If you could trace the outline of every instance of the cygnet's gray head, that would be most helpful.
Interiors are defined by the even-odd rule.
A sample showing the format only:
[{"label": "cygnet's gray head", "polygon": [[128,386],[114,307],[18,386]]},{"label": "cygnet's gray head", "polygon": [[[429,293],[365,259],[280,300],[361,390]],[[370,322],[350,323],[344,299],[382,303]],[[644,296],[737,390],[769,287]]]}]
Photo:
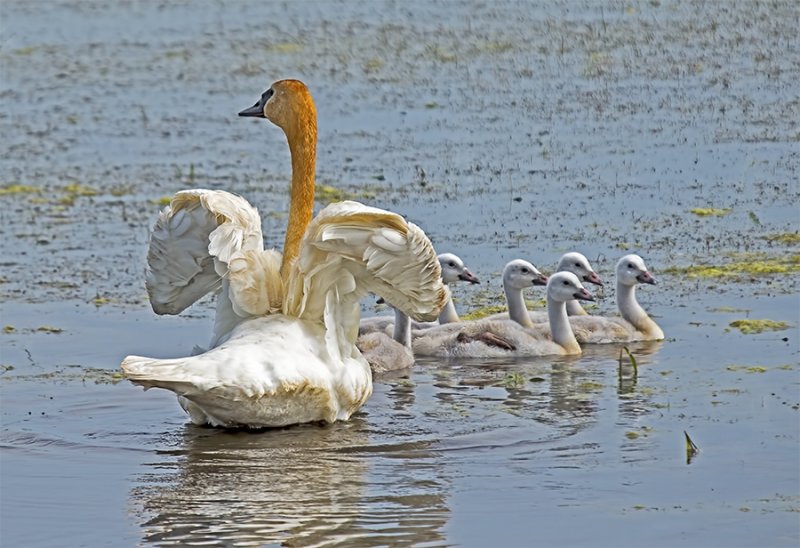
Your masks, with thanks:
[{"label": "cygnet's gray head", "polygon": [[455,282],[464,281],[474,284],[480,284],[479,280],[464,264],[460,257],[451,253],[443,253],[438,256],[442,274],[442,279],[445,284],[450,284]]},{"label": "cygnet's gray head", "polygon": [[548,278],[539,271],[534,265],[527,261],[521,259],[516,259],[506,264],[503,273],[503,284],[505,288],[519,289],[519,290],[531,287],[535,285],[543,286],[547,284]]},{"label": "cygnet's gray head", "polygon": [[550,298],[557,302],[565,302],[576,299],[581,300],[594,301],[595,299],[583,285],[576,275],[571,272],[564,271],[555,273],[551,276],[547,284],[547,293]]},{"label": "cygnet's gray head", "polygon": [[647,269],[646,265],[641,257],[635,254],[630,254],[623,257],[618,261],[616,269],[616,274],[618,282],[627,286],[634,286],[639,283],[656,284],[656,280]]},{"label": "cygnet's gray head", "polygon": [[598,274],[594,271],[587,258],[582,254],[578,252],[570,252],[563,255],[560,260],[557,267],[557,271],[564,271],[571,272],[577,276],[581,281],[601,286],[604,285]]}]

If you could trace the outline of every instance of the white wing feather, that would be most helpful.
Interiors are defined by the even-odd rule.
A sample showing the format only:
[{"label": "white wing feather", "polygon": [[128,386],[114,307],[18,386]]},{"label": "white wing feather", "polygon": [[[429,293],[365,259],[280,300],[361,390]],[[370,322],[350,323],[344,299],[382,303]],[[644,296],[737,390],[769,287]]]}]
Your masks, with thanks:
[{"label": "white wing feather", "polygon": [[[148,256],[148,267],[146,285],[152,308],[157,314],[178,314],[207,293],[220,289],[222,277],[228,277],[230,282],[222,298],[229,298],[231,303],[219,308],[230,312],[241,318],[274,312],[280,309],[283,291],[279,275],[280,254],[276,251],[264,251],[260,217],[256,209],[242,197],[223,191],[196,189],[177,192],[169,206],[162,211],[153,229]],[[235,325],[236,321],[229,318],[223,323]]]},{"label": "white wing feather", "polygon": [[[348,201],[328,205],[309,224],[298,256],[292,267],[283,308],[285,314],[312,320],[324,320],[329,330],[339,333],[344,340],[354,341],[358,330],[358,300],[368,292],[380,295],[398,309],[418,320],[434,320],[450,294],[441,280],[440,267],[433,247],[423,231],[397,214]],[[334,299],[328,297],[333,291]]]}]

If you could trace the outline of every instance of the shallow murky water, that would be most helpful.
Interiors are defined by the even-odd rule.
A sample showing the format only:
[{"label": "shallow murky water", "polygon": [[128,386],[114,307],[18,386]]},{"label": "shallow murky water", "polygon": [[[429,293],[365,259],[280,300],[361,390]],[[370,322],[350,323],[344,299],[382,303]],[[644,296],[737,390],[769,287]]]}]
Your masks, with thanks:
[{"label": "shallow murky water", "polygon": [[[800,14],[795,2],[577,2],[456,4],[419,2],[249,3],[63,2],[3,2],[0,93],[3,162],[0,173],[1,317],[0,541],[4,545],[194,544],[313,545],[413,545],[796,546],[800,540],[800,453],[798,140],[800,49],[794,37]],[[620,347],[586,347],[583,357],[510,361],[420,361],[409,375],[377,379],[373,398],[350,422],[261,432],[228,432],[191,426],[170,393],[136,389],[115,375],[122,356],[133,352],[159,356],[183,356],[210,337],[212,300],[205,299],[180,318],[157,317],[149,310],[142,282],[148,233],[163,197],[193,186],[231,189],[260,207],[269,245],[281,242],[290,161],[279,129],[235,117],[281,76],[306,80],[317,100],[320,130],[318,177],[323,196],[350,197],[398,211],[425,228],[439,250],[458,253],[485,284],[454,290],[461,312],[499,300],[499,272],[506,261],[523,256],[549,272],[564,250],[582,250],[609,281],[617,258],[628,250],[641,253],[660,283],[638,293],[669,337],[665,342],[631,345],[639,371],[619,365]],[[784,330],[745,335],[729,323],[744,318],[787,322]],[[684,431],[700,446],[700,454],[687,463]],[[595,312],[613,311],[613,290],[606,289]],[[716,208],[710,216],[691,213],[692,208]]]}]

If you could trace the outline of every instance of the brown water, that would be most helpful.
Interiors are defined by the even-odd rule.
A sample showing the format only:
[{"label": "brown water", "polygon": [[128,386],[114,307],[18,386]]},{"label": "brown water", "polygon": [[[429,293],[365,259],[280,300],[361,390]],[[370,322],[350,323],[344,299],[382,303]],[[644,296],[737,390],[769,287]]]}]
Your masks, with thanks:
[{"label": "brown water", "polygon": [[[798,333],[798,213],[800,10],[796,2],[574,2],[461,4],[417,2],[29,2],[6,0],[0,7],[0,130],[0,204],[2,352],[0,356],[0,544],[5,546],[173,544],[326,545],[796,546],[800,541],[800,387]],[[139,390],[114,376],[123,355],[180,356],[210,337],[212,300],[205,299],[180,318],[155,317],[147,303],[142,281],[148,233],[163,198],[190,186],[230,189],[246,197],[261,210],[268,245],[279,244],[284,226],[290,161],[279,129],[235,117],[276,78],[303,78],[317,100],[320,132],[318,179],[335,198],[348,197],[400,212],[427,230],[438,250],[458,253],[486,283],[454,291],[460,311],[499,301],[501,265],[514,257],[528,258],[548,273],[564,250],[582,250],[609,282],[619,255],[640,252],[660,283],[638,292],[669,338],[662,343],[631,345],[639,372],[619,364],[620,347],[586,347],[582,357],[493,361],[422,361],[406,376],[377,379],[373,398],[350,422],[261,432],[228,432],[191,426],[170,393]],[[785,330],[745,335],[728,324],[743,317],[788,322]],[[725,277],[692,276],[689,265],[727,266]],[[606,290],[596,312],[613,311],[613,291]],[[687,463],[684,432],[701,448]],[[719,217],[692,214],[698,208],[730,209]]]}]

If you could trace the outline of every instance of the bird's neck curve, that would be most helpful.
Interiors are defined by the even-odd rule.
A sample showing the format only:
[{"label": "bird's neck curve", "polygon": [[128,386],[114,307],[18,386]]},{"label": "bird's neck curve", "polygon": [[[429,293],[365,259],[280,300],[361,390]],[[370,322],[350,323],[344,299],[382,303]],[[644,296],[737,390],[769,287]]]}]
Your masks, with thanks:
[{"label": "bird's neck curve", "polygon": [[461,321],[455,308],[452,298],[448,298],[447,302],[440,312],[438,320],[440,324],[452,323]]},{"label": "bird's neck curve", "polygon": [[317,135],[316,112],[312,102],[309,107],[300,110],[301,114],[293,125],[285,129],[291,155],[292,173],[289,215],[282,256],[281,275],[284,279],[288,276],[289,269],[298,254],[301,241],[313,214],[315,186],[315,168]]},{"label": "bird's neck curve", "polygon": [[636,330],[646,335],[650,339],[664,339],[663,330],[651,319],[647,313],[638,302],[635,295],[635,285],[627,285],[617,282],[617,302],[619,311],[624,319],[636,328]]},{"label": "bird's neck curve", "polygon": [[569,322],[566,309],[566,303],[562,301],[556,301],[548,295],[547,300],[548,319],[552,337],[554,342],[564,348],[566,354],[579,354],[582,352],[580,346],[575,337]]},{"label": "bird's neck curve", "polygon": [[532,327],[533,324],[531,320],[526,306],[524,301],[523,292],[521,289],[516,289],[504,284],[504,290],[507,302],[509,313],[509,318],[513,321],[525,327]]},{"label": "bird's neck curve", "polygon": [[577,300],[571,300],[566,302],[566,308],[568,316],[577,316],[588,315],[584,308],[580,304]]}]

